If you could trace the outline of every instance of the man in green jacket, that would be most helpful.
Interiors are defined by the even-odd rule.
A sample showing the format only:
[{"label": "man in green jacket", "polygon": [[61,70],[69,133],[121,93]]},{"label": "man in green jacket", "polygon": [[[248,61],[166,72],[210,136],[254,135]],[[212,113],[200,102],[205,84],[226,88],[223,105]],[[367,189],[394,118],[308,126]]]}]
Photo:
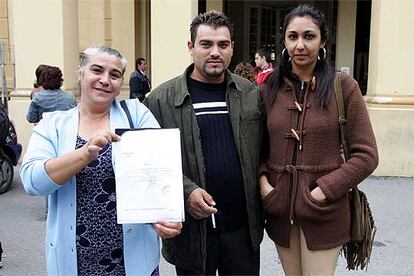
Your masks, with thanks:
[{"label": "man in green jacket", "polygon": [[219,275],[258,275],[260,264],[259,246],[263,236],[263,216],[260,196],[258,190],[258,166],[261,143],[262,123],[259,94],[252,83],[234,74],[227,70],[233,53],[233,27],[230,19],[222,13],[213,11],[198,15],[191,23],[191,40],[187,44],[194,63],[187,68],[184,74],[166,82],[155,89],[144,102],[153,113],[163,128],[179,128],[181,132],[182,162],[183,168],[186,218],[181,234],[175,238],[163,240],[162,253],[166,260],[176,266],[177,275],[215,275],[218,269]]}]

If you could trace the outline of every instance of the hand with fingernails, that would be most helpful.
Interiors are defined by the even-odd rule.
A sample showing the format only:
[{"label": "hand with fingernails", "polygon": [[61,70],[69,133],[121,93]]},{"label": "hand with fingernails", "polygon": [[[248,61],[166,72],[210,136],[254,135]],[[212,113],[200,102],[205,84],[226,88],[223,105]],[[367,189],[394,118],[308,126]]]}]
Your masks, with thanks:
[{"label": "hand with fingernails", "polygon": [[120,136],[114,133],[107,131],[99,131],[101,132],[96,132],[82,148],[85,152],[86,155],[89,162],[94,160],[98,157],[99,153],[99,151],[109,143],[118,141],[122,138]]},{"label": "hand with fingernails", "polygon": [[181,233],[182,226],[182,222],[172,222],[160,221],[156,223],[152,223],[159,237],[164,238],[162,239],[170,238],[174,237]]},{"label": "hand with fingernails", "polygon": [[217,212],[217,208],[212,207],[216,205],[211,195],[207,193],[208,192],[201,188],[197,188],[191,192],[187,199],[188,211],[190,215],[197,219],[202,219],[207,217]]}]

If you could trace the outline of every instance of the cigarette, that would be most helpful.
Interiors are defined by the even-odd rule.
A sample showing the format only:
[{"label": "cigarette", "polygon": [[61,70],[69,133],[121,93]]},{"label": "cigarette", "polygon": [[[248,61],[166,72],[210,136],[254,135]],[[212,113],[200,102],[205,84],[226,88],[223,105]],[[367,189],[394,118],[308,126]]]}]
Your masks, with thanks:
[{"label": "cigarette", "polygon": [[214,212],[212,215],[211,213],[212,225],[215,230],[216,226],[215,217]]}]

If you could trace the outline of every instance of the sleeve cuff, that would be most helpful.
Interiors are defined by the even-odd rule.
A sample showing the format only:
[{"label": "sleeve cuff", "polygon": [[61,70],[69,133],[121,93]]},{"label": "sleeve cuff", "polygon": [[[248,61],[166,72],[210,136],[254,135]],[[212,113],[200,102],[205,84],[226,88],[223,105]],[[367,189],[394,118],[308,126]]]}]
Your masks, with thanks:
[{"label": "sleeve cuff", "polygon": [[259,166],[258,175],[259,177],[263,175],[267,175],[269,174],[268,165],[267,167],[267,162],[264,161],[263,160]]},{"label": "sleeve cuff", "polygon": [[54,182],[47,173],[45,167],[45,162],[40,162],[36,164],[33,170],[32,183],[33,183],[32,187],[36,192],[36,194],[43,195],[47,195],[52,193],[58,189],[63,186]]},{"label": "sleeve cuff", "polygon": [[318,179],[318,180],[315,181],[325,195],[327,197],[328,201],[334,201],[339,197],[329,189],[328,184]]}]

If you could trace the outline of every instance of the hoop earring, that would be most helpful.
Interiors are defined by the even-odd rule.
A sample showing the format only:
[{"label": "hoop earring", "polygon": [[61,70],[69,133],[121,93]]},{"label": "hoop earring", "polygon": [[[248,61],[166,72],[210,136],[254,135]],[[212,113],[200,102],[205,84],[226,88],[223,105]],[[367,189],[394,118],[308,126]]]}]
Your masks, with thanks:
[{"label": "hoop earring", "polygon": [[[291,61],[291,58],[287,52],[287,50],[288,49],[284,48],[281,53],[281,55],[283,63],[287,63]],[[289,57],[287,61],[286,60],[286,52]]]},{"label": "hoop earring", "polygon": [[[327,57],[327,50],[324,48],[320,48],[319,51],[317,59],[320,61],[325,61]],[[321,52],[322,49],[322,54]],[[322,56],[323,58],[320,57]]]}]

